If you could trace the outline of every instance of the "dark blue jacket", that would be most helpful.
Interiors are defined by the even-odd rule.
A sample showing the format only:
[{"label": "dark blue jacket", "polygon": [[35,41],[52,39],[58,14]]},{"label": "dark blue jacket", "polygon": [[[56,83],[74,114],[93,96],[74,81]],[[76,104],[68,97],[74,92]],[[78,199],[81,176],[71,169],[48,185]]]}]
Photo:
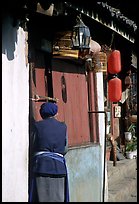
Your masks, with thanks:
[{"label": "dark blue jacket", "polygon": [[[49,118],[47,118],[43,120],[35,122],[35,133],[34,148],[34,152],[45,151],[53,152],[62,154],[63,156],[65,153],[65,149],[67,145],[67,128],[66,124],[57,120],[53,117]],[[34,156],[33,161],[33,171],[36,173],[40,173],[46,175],[53,175],[57,176],[62,175],[66,175],[66,165],[58,160],[42,155],[38,155],[40,156]]]}]

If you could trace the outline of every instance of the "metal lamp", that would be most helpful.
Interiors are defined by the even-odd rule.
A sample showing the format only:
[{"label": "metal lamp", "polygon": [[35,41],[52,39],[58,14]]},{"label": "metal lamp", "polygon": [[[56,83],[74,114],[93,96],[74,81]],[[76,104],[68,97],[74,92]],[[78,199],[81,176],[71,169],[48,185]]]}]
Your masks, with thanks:
[{"label": "metal lamp", "polygon": [[85,25],[79,16],[77,18],[77,26],[76,24],[73,28],[72,39],[72,43],[73,49],[80,49],[78,50],[82,49],[80,50],[85,49],[89,49],[90,47],[89,48],[90,40],[90,32],[89,28]]}]

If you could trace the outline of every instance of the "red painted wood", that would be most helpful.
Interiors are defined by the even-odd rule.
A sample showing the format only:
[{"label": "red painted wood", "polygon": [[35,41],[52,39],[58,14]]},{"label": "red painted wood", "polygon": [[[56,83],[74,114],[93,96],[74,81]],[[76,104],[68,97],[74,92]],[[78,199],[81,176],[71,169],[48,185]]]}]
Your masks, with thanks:
[{"label": "red painted wood", "polygon": [[[33,92],[32,96],[34,97],[35,94],[36,96],[36,94],[40,96],[47,96],[47,93],[45,89],[45,70],[44,68],[40,69],[39,68],[35,68],[35,73],[36,71],[35,75],[36,81],[36,87],[33,81],[32,84],[33,82],[33,86],[32,90]],[[35,120],[39,120],[42,119],[39,112],[40,108],[40,107],[43,102],[37,102],[33,101],[33,108],[34,118]]]},{"label": "red painted wood", "polygon": [[[89,71],[88,76],[88,84],[89,100],[89,111],[96,111],[95,106],[95,99],[96,101],[95,92],[95,84],[94,73],[91,71]],[[95,143],[98,142],[97,133],[97,113],[90,113],[89,115],[90,121],[91,141]]]},{"label": "red painted wood", "polygon": [[[85,74],[82,73],[79,65],[75,65],[73,64],[67,63],[61,60],[62,61],[54,61],[52,69],[53,91],[54,97],[58,98],[59,100],[58,104],[59,110],[58,119],[65,122],[67,124],[68,130],[69,146],[81,145],[82,144],[89,143],[90,141],[89,121],[88,114],[88,95],[87,84]],[[61,77],[63,76],[65,77],[67,93],[67,102],[65,103],[62,98],[62,92]],[[57,70],[61,70],[62,67],[63,72]]]}]

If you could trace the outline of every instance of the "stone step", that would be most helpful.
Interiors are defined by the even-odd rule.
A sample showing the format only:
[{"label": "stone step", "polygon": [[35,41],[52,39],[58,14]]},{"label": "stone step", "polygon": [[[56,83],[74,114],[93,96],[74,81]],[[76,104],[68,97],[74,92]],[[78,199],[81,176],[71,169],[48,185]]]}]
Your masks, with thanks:
[{"label": "stone step", "polygon": [[108,177],[108,202],[135,202],[137,201],[133,201],[137,199],[137,171],[136,167],[137,163],[136,164],[136,159],[126,159],[118,161],[117,160],[116,166],[113,166],[113,162],[112,161],[108,161],[107,163]]}]

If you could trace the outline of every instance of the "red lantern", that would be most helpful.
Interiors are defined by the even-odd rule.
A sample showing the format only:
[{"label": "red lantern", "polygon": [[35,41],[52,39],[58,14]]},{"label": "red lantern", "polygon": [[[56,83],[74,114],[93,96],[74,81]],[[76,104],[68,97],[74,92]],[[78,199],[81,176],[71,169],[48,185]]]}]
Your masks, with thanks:
[{"label": "red lantern", "polygon": [[120,51],[116,50],[113,50],[108,59],[108,72],[111,74],[116,74],[120,72],[121,70],[121,58]]},{"label": "red lantern", "polygon": [[111,102],[119,102],[117,101],[121,100],[122,92],[122,83],[120,79],[116,77],[111,79],[110,79],[108,83],[108,97]]}]

